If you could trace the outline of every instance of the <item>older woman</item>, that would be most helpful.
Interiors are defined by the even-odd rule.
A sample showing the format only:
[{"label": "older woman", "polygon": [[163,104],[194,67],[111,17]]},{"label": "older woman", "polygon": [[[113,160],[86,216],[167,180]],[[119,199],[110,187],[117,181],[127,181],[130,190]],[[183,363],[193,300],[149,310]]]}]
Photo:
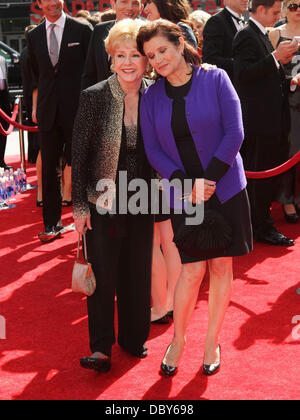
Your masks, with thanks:
[{"label": "older woman", "polygon": [[170,21],[178,25],[182,30],[186,40],[197,50],[198,44],[198,40],[193,30],[193,25],[191,21],[189,21],[190,5],[188,0],[148,0],[144,10],[148,20],[153,21],[160,19],[165,19]]},{"label": "older woman", "polygon": [[[244,168],[239,152],[243,139],[243,128],[240,101],[227,75],[223,70],[215,69],[206,70],[199,67],[200,59],[197,53],[184,39],[178,26],[165,20],[158,20],[141,28],[137,40],[139,51],[147,56],[150,64],[163,77],[143,94],[141,109],[141,123],[146,152],[152,166],[167,180],[195,179],[194,189],[188,199],[198,204],[197,187],[202,181],[204,186],[204,199],[209,202],[209,208],[222,215],[232,227],[232,245],[224,251],[202,256],[193,256],[179,249],[183,268],[175,291],[174,310],[174,323],[175,331],[173,341],[168,347],[161,366],[163,373],[169,376],[174,375],[177,371],[179,360],[184,350],[186,330],[196,304],[200,286],[208,264],[210,274],[209,322],[206,340],[203,370],[206,375],[212,375],[220,369],[220,332],[231,297],[233,276],[232,257],[246,254],[252,250],[252,234]],[[174,212],[171,216],[175,236],[186,214],[179,215]]]},{"label": "older woman", "polygon": [[[145,155],[139,122],[139,103],[141,95],[146,86],[146,81],[143,77],[148,60],[137,51],[136,36],[143,21],[126,19],[114,26],[105,42],[107,51],[112,59],[112,68],[115,73],[112,77],[82,92],[80,105],[74,128],[72,177],[73,183],[74,218],[77,231],[81,235],[87,231],[88,258],[91,263],[96,278],[97,288],[95,294],[87,299],[91,355],[80,360],[81,367],[102,372],[108,371],[111,366],[111,350],[115,340],[114,320],[115,294],[117,295],[118,315],[118,342],[120,346],[134,356],[141,358],[148,356],[144,345],[149,333],[150,323],[152,242],[153,238],[153,216],[141,214],[128,214],[126,199],[122,198],[124,191],[124,174],[128,182],[138,177],[149,183],[151,179],[151,168]],[[97,184],[102,180],[111,181],[116,187],[114,198],[117,210],[114,215],[104,211],[110,208],[105,198],[106,188]],[[125,189],[129,186],[125,182]]]},{"label": "older woman", "polygon": [[[278,199],[283,205],[283,210],[287,223],[297,223],[299,219],[300,209],[300,163],[293,168],[282,176],[282,184],[279,193]],[[283,13],[287,19],[286,23],[270,32],[270,38],[275,50],[281,42],[293,40],[296,37],[300,37],[300,0],[288,0],[283,3]],[[299,134],[300,128],[300,86],[298,86],[295,91],[289,93],[289,100],[291,119],[291,128],[289,138],[290,149],[289,152],[290,157],[294,156],[300,149],[300,138]],[[288,78],[299,72],[299,61],[298,59],[284,65],[284,69]],[[300,45],[296,56],[298,57],[300,53]]]},{"label": "older woman", "polygon": [[212,16],[208,13],[202,10],[196,10],[189,15],[189,19],[193,22],[198,32],[199,42],[199,46],[198,51],[201,58],[202,58],[203,38],[203,31],[205,26],[207,22],[211,17]]}]

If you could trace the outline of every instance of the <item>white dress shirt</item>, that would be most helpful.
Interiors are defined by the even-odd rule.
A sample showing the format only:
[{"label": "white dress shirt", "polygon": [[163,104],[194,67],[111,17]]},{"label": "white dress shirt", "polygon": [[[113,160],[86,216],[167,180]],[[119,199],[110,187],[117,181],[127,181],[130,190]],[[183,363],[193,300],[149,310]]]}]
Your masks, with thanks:
[{"label": "white dress shirt", "polygon": [[0,66],[0,91],[5,90],[6,76],[3,70],[2,69],[2,64],[5,66],[6,65],[4,59],[5,61],[5,59],[1,57],[0,59],[4,61],[3,63],[1,61]]},{"label": "white dress shirt", "polygon": [[[56,25],[54,29],[55,34],[58,42],[59,50],[60,51],[62,40],[64,30],[66,19],[66,14],[63,12],[60,18],[55,22],[53,23]],[[50,32],[51,30],[50,25],[54,24],[50,22],[46,19],[46,26],[47,40],[48,50],[50,55]]]},{"label": "white dress shirt", "polygon": [[[237,30],[239,31],[244,28],[244,23],[243,23],[238,20],[234,19],[234,17],[232,17],[232,20],[235,25]],[[241,19],[241,16],[237,13],[235,12],[227,6],[226,7],[226,8],[230,13],[231,14],[237,18],[237,19]]]}]

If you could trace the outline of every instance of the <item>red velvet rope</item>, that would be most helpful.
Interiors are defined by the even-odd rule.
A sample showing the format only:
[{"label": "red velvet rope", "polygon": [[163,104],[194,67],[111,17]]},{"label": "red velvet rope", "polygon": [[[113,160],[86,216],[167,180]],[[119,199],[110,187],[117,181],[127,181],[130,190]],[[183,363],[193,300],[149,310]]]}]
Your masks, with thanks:
[{"label": "red velvet rope", "polygon": [[246,174],[247,178],[252,179],[259,179],[270,178],[281,174],[287,171],[297,164],[300,160],[300,150],[298,153],[289,160],[283,164],[275,168],[266,171],[256,172],[252,172],[246,171]]},{"label": "red velvet rope", "polygon": [[[296,155],[289,160],[283,164],[275,168],[265,171],[258,172],[254,172],[246,171],[246,177],[249,179],[261,179],[270,178],[281,174],[287,171],[300,162],[300,150]],[[34,127],[26,126],[19,124],[15,121],[18,113],[19,104],[16,102],[13,113],[12,118],[8,117],[0,108],[0,117],[1,117],[10,124],[8,131],[4,130],[0,123],[0,133],[6,136],[10,134],[13,130],[13,127],[23,130],[31,132],[37,132],[39,131],[38,127]]]},{"label": "red velvet rope", "polygon": [[[0,133],[5,136],[7,136],[11,134],[14,128],[13,124],[10,124],[10,125],[7,131],[6,131],[0,123]],[[19,106],[19,100],[17,100],[14,106],[13,113],[11,119],[11,120],[15,122],[18,114]],[[0,110],[1,112],[1,108]]]},{"label": "red velvet rope", "polygon": [[[0,109],[0,117],[2,118],[12,126],[11,133],[13,129],[13,127],[15,127],[22,130],[32,132],[37,132],[39,131],[38,127],[34,127],[26,126],[23,125],[18,123],[15,121],[16,117],[13,120],[14,114],[11,119],[10,117],[6,115],[2,109]],[[8,135],[5,133],[7,133],[0,124],[0,130],[1,134],[6,135]],[[11,127],[10,127],[8,131],[9,131]]]}]

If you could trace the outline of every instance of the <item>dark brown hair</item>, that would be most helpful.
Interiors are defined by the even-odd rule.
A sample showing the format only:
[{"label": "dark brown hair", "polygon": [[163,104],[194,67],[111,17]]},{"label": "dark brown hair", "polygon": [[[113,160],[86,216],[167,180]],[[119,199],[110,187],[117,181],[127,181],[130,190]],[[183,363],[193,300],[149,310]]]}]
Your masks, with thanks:
[{"label": "dark brown hair", "polygon": [[106,11],[102,13],[101,18],[101,22],[104,22],[116,20],[116,12],[114,10],[110,9],[106,10]]},{"label": "dark brown hair", "polygon": [[177,24],[178,22],[183,21],[188,19],[191,9],[188,0],[149,0],[155,4],[159,12],[161,19],[165,19]]},{"label": "dark brown hair", "polygon": [[197,29],[195,25],[189,18],[190,12],[191,14],[191,9],[190,4],[188,0],[149,0],[149,2],[153,2],[156,6],[159,12],[161,18],[177,24],[180,22],[183,22],[189,25],[192,29],[194,33],[198,44],[199,42],[199,37]]},{"label": "dark brown hair", "polygon": [[[139,51],[142,55],[145,55],[144,50],[144,43],[149,41],[153,38],[157,36],[161,36],[167,39],[171,43],[178,47],[180,44],[180,37],[184,39],[183,33],[178,25],[166,20],[160,19],[153,22],[150,22],[140,28],[137,38],[137,47]],[[184,55],[185,61],[192,64],[197,65],[201,65],[201,60],[196,50],[185,40]]]},{"label": "dark brown hair", "polygon": [[284,0],[254,0],[250,1],[250,6],[249,6],[251,13],[256,13],[259,6],[262,6],[268,9],[273,7],[274,4],[278,1],[282,2]]}]

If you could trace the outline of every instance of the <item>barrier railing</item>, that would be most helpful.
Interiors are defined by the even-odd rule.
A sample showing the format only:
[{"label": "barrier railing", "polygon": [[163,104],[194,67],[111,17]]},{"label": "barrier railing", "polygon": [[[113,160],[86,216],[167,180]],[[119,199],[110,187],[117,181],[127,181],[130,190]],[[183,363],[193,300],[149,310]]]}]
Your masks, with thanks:
[{"label": "barrier railing", "polygon": [[[24,135],[24,131],[33,132],[37,132],[39,131],[38,127],[26,126],[22,124],[22,100],[23,96],[19,93],[16,97],[16,101],[14,106],[13,111],[12,117],[9,117],[0,107],[0,117],[5,121],[10,124],[8,130],[4,130],[3,126],[0,123],[0,134],[7,136],[11,134],[14,128],[18,128],[19,132],[20,158],[21,170],[25,171],[26,175],[26,162],[25,158]],[[248,179],[264,179],[273,177],[281,174],[287,171],[300,162],[300,150],[296,155],[283,164],[275,168],[269,170],[256,172],[246,171],[246,175]],[[32,188],[28,183],[27,189]],[[18,123],[16,120],[18,115]]]},{"label": "barrier railing", "polygon": [[[0,108],[0,117],[9,124],[9,128],[5,130],[0,122],[0,134],[7,136],[13,133],[14,128],[18,128],[19,132],[20,165],[20,171],[16,173],[10,171],[3,176],[4,182],[0,182],[0,210],[9,209],[15,207],[15,205],[11,203],[15,194],[24,192],[25,191],[36,188],[27,183],[25,149],[24,138],[24,131],[39,132],[38,127],[27,127],[22,124],[22,102],[23,96],[20,91],[15,91],[16,97],[11,118]],[[18,122],[16,121],[18,116]]]}]

